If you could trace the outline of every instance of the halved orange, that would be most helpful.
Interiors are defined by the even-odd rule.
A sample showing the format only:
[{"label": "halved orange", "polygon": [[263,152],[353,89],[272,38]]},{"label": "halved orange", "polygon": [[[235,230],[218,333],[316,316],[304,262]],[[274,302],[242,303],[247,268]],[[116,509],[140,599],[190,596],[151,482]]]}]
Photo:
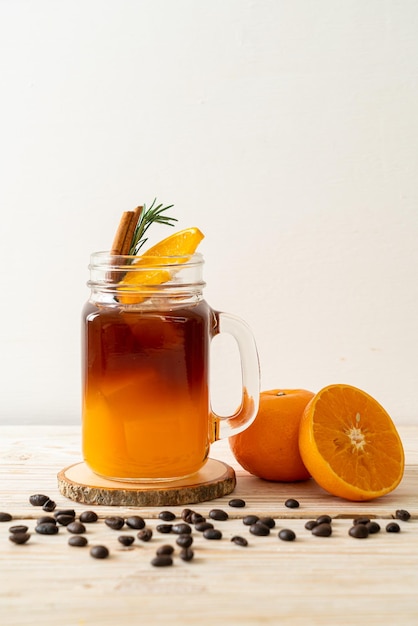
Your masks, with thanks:
[{"label": "halved orange", "polygon": [[[169,270],[161,269],[161,266],[176,265],[184,263],[193,255],[204,236],[202,232],[196,227],[192,227],[174,233],[153,246],[135,260],[131,266],[132,271],[128,271],[118,285],[118,298],[121,303],[129,304],[142,302],[143,298],[138,294],[142,287],[160,285],[170,280],[171,274]],[[134,271],[138,268],[142,271]]]},{"label": "halved orange", "polygon": [[377,401],[365,392],[349,385],[335,384],[326,387],[317,393],[305,408],[300,424],[299,433],[299,448],[302,459],[309,472],[318,484],[331,494],[353,501],[363,501],[375,499],[388,493],[396,488],[402,479],[404,470],[404,452],[402,443],[391,417]]}]

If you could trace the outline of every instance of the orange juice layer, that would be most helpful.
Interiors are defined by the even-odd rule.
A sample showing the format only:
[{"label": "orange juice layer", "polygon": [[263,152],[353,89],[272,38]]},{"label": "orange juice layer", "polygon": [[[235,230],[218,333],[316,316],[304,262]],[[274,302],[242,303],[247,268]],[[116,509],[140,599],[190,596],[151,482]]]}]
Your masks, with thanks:
[{"label": "orange juice layer", "polygon": [[146,312],[123,310],[116,306],[100,308],[87,305],[84,337],[85,345],[83,416],[83,452],[86,463],[97,473],[111,478],[132,479],[174,478],[188,475],[197,471],[203,464],[209,449],[208,362],[211,317],[209,308],[204,301],[196,305],[170,311]]}]

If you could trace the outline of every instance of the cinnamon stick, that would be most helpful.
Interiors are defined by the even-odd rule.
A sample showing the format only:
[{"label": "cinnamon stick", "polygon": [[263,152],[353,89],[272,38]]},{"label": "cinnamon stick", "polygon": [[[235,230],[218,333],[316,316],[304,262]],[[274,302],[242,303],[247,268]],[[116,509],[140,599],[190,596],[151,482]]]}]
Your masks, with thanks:
[{"label": "cinnamon stick", "polygon": [[111,250],[111,255],[119,255],[123,254],[122,250],[125,242],[128,229],[134,216],[134,211],[127,211],[122,214],[119,225],[114,238]]},{"label": "cinnamon stick", "polygon": [[127,228],[125,238],[122,245],[121,254],[125,255],[129,254],[129,250],[130,250],[135,230],[142,212],[143,208],[142,206],[138,206],[132,213],[132,216]]}]

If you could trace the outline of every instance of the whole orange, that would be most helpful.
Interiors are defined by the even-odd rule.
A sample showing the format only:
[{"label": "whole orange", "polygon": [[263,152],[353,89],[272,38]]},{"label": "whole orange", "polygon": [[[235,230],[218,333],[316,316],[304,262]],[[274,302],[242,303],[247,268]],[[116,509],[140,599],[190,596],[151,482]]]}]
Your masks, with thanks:
[{"label": "whole orange", "polygon": [[303,390],[275,389],[261,392],[259,408],[257,415],[253,423],[244,431],[229,438],[230,447],[236,459],[241,466],[250,473],[263,479],[272,481],[291,482],[309,479],[310,475],[303,462],[299,452],[299,426],[305,407],[314,396],[311,391]]}]

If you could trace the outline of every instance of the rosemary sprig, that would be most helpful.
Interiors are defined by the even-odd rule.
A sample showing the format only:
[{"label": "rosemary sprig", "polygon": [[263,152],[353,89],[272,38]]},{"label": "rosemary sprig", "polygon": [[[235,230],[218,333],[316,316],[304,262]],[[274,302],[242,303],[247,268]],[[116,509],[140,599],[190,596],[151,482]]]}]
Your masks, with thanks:
[{"label": "rosemary sprig", "polygon": [[134,233],[128,255],[137,255],[142,246],[145,244],[148,238],[144,236],[149,227],[154,223],[158,223],[173,226],[175,222],[179,221],[175,218],[163,214],[175,205],[164,206],[161,204],[156,205],[156,197],[148,208],[144,205],[136,227]]}]

